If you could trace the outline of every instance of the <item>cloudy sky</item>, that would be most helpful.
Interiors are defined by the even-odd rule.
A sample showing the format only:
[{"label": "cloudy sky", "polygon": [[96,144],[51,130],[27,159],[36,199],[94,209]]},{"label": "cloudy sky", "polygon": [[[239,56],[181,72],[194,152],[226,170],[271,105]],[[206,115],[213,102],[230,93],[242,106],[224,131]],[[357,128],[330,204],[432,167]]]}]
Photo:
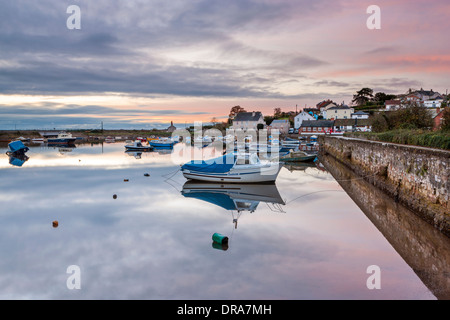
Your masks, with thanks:
[{"label": "cloudy sky", "polygon": [[[102,120],[106,128],[142,128],[167,127],[171,120],[180,125],[198,120],[208,122],[214,117],[225,120],[232,106],[239,105],[250,111],[258,110],[271,115],[275,106],[287,111],[313,106],[326,98],[349,104],[354,93],[363,87],[372,87],[375,92],[402,93],[411,88],[431,89],[445,93],[449,86],[450,56],[448,33],[450,29],[450,2],[446,0],[427,1],[395,0],[389,1],[321,0],[96,0],[0,0],[0,129],[53,128],[99,128]],[[365,11],[374,3],[381,9],[381,29],[370,30],[366,23],[371,14]],[[68,29],[66,23],[71,14],[66,11],[70,5],[78,5],[81,11],[81,29]]]}]

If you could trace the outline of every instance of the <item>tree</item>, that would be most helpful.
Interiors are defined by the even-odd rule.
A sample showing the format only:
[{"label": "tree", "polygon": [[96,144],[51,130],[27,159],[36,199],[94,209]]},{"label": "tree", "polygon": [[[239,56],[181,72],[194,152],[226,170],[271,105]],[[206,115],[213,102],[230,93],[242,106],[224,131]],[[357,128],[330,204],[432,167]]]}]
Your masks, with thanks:
[{"label": "tree", "polygon": [[242,112],[246,112],[246,110],[238,105],[231,108],[229,116],[229,124],[234,119],[237,114]]},{"label": "tree", "polygon": [[372,131],[375,132],[383,132],[389,130],[389,124],[388,126],[387,115],[384,113],[377,113],[372,119]]},{"label": "tree", "polygon": [[445,107],[444,112],[443,110],[443,115],[441,127],[442,130],[450,131],[450,107]]},{"label": "tree", "polygon": [[356,103],[356,105],[361,106],[365,104],[373,99],[373,90],[369,88],[362,88],[361,90],[357,91],[356,95],[353,96],[353,98],[352,103]]},{"label": "tree", "polygon": [[279,118],[282,114],[281,108],[275,108],[274,111],[274,118]]},{"label": "tree", "polygon": [[386,100],[392,100],[396,98],[396,95],[391,94],[387,94],[383,92],[379,92],[375,94],[373,100],[377,105],[384,105]]}]

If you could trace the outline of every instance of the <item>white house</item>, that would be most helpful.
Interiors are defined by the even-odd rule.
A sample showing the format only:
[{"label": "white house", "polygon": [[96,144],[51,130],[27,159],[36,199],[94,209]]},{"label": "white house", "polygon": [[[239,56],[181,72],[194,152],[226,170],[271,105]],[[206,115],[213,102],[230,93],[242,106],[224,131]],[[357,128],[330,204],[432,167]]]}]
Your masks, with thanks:
[{"label": "white house", "polygon": [[362,111],[358,111],[354,113],[351,116],[352,119],[368,119],[369,117],[369,113],[367,113]]},{"label": "white house", "polygon": [[323,118],[327,120],[346,119],[351,119],[351,116],[354,112],[354,108],[351,108],[347,106],[343,105],[344,106],[339,106],[331,107],[326,110],[322,111],[323,117]]},{"label": "white house", "polygon": [[426,100],[422,102],[423,106],[427,107],[428,108],[440,108],[443,101],[443,98],[436,98],[438,99],[430,100]]},{"label": "white house", "polygon": [[299,129],[300,128],[303,121],[306,120],[316,120],[315,117],[304,111],[303,111],[296,116],[295,115],[294,122],[294,127],[295,129]]},{"label": "white house", "polygon": [[270,130],[274,129],[278,129],[280,134],[287,134],[290,126],[290,124],[289,120],[283,119],[276,120],[278,119],[272,121],[272,122],[268,128]]},{"label": "white house", "polygon": [[401,101],[399,100],[386,100],[385,103],[385,107],[386,111],[392,111],[397,110],[399,109],[401,105]]},{"label": "white house", "polygon": [[232,129],[236,129],[234,130],[240,129],[245,130],[252,129],[257,130],[258,124],[262,124],[266,126],[262,113],[258,111],[258,112],[252,111],[254,112],[241,112],[236,115],[233,121]]}]

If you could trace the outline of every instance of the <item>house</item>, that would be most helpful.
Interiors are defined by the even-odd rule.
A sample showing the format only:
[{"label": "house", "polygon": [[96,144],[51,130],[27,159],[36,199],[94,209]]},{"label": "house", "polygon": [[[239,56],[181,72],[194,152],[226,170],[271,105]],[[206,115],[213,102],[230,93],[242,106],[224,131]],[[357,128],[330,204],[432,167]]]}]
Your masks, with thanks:
[{"label": "house", "polygon": [[318,116],[321,115],[320,109],[318,108],[303,108],[303,111],[311,115],[312,114],[313,116],[316,115]]},{"label": "house", "polygon": [[414,93],[413,93],[406,95],[402,100],[403,103],[410,102],[420,103],[422,100],[422,96],[418,94]]},{"label": "house", "polygon": [[354,131],[354,127],[356,124],[357,119],[338,119],[334,121],[334,131],[341,132],[350,132]]},{"label": "house", "polygon": [[327,120],[346,119],[351,119],[351,116],[354,112],[354,108],[351,108],[345,105],[340,105],[342,106],[334,106],[327,109],[323,111],[323,118]]},{"label": "house", "polygon": [[[437,108],[436,111],[436,115],[433,115],[433,130],[435,131],[440,129],[442,124],[444,120],[443,117],[445,108],[439,109],[441,108]],[[448,106],[447,108],[449,108]]]},{"label": "house", "polygon": [[441,97],[437,97],[439,98],[427,100],[426,100],[422,102],[422,105],[428,108],[440,108],[442,103],[445,100]]},{"label": "house", "polygon": [[175,131],[176,129],[177,128],[173,125],[173,121],[171,121],[171,125],[168,127],[167,132],[171,133]]},{"label": "house", "polygon": [[401,101],[399,100],[386,100],[385,103],[385,107],[386,111],[394,111],[399,109],[401,105]]},{"label": "house", "polygon": [[262,124],[262,125],[266,126],[262,113],[258,111],[254,111],[252,112],[241,112],[236,115],[233,121],[232,129],[236,129],[234,130],[240,129],[245,130],[252,129],[257,130],[258,124]]},{"label": "house", "polygon": [[418,96],[422,102],[423,101],[435,99],[440,97],[442,98],[439,92],[434,92],[432,89],[428,91],[429,90],[423,90],[421,87],[421,89],[414,92],[414,95]]},{"label": "house", "polygon": [[352,132],[359,131],[366,132],[371,131],[372,127],[370,119],[339,119],[334,121],[334,130],[338,132]]},{"label": "house", "polygon": [[290,124],[289,120],[285,119],[277,119],[273,120],[269,127],[268,126],[269,131],[276,129],[278,129],[280,134],[288,134]]},{"label": "house", "polygon": [[[305,111],[303,111],[296,116],[295,115],[294,122],[294,128],[296,129],[300,128],[303,121],[306,120],[316,120],[316,118],[312,115],[309,113]],[[310,112],[314,114],[312,111]]]},{"label": "house", "polygon": [[312,134],[321,134],[330,133],[333,131],[334,121],[326,120],[304,120],[299,130],[299,134],[305,135]]},{"label": "house", "polygon": [[331,105],[332,106],[336,106],[336,105],[333,101],[328,99],[318,103],[316,106],[317,109],[321,111],[326,108],[326,107]]},{"label": "house", "polygon": [[371,132],[372,130],[372,120],[370,119],[356,119],[356,123],[354,127],[354,131],[365,132]]},{"label": "house", "polygon": [[354,119],[368,119],[369,117],[369,113],[367,113],[362,111],[358,111],[356,112],[352,114],[351,113],[351,118]]}]

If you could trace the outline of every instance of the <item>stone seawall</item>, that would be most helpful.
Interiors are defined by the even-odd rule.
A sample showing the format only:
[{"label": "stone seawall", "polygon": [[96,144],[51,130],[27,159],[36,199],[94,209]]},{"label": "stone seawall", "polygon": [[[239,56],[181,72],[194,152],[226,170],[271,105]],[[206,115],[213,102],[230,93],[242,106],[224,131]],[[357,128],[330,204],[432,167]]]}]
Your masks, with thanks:
[{"label": "stone seawall", "polygon": [[320,136],[319,141],[321,155],[330,155],[351,169],[360,176],[382,190],[394,199],[404,205],[445,234],[450,237],[449,191],[450,187],[449,175],[450,163],[450,151],[380,142],[341,137]]}]

